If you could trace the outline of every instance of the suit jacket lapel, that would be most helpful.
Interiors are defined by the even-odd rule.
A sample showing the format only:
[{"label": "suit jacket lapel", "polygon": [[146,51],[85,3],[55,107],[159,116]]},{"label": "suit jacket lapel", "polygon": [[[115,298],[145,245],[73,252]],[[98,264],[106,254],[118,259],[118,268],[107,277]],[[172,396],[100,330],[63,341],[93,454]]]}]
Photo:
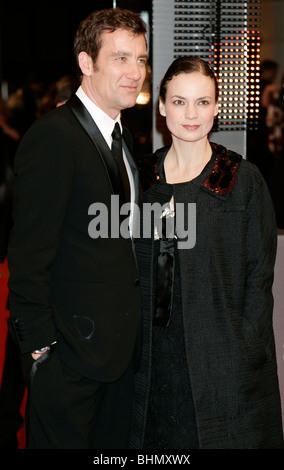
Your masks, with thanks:
[{"label": "suit jacket lapel", "polygon": [[120,202],[124,203],[124,193],[121,180],[119,173],[118,168],[111,151],[96,124],[87,110],[79,98],[75,94],[68,100],[67,105],[76,117],[94,144],[101,159],[105,167],[113,194],[118,194],[120,198]]},{"label": "suit jacket lapel", "polygon": [[[88,111],[79,98],[75,94],[68,100],[67,105],[76,117],[94,144],[101,159],[105,167],[113,194],[119,194],[120,206],[125,202],[125,198],[122,179],[121,179],[117,165],[111,151],[97,126]],[[134,238],[137,233],[139,233],[139,211],[138,207],[141,194],[139,180],[139,171],[129,149],[125,138],[123,136],[123,148],[132,172],[134,181],[134,189],[135,193],[134,200],[135,204],[133,208],[133,232]]]}]

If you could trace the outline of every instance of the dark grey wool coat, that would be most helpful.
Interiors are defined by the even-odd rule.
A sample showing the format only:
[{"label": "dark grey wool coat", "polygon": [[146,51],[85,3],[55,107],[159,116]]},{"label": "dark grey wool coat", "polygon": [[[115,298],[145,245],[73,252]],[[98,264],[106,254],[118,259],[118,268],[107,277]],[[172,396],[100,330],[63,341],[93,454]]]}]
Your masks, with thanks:
[{"label": "dark grey wool coat", "polygon": [[[157,153],[158,159],[156,184],[144,193],[142,203],[168,202],[174,194],[175,202],[196,202],[196,245],[190,249],[179,249],[179,255],[184,333],[188,366],[196,415],[199,443],[201,449],[240,449],[283,448],[283,438],[278,380],[272,319],[273,307],[272,287],[277,238],[277,232],[273,208],[266,185],[258,169],[240,156],[216,144],[212,144],[212,158],[201,178],[196,178],[192,183],[198,185],[196,201],[187,200],[186,184],[178,185],[167,184],[164,177],[163,164],[168,148],[160,149]],[[151,375],[151,329],[154,297],[152,291],[153,267],[152,263],[153,239],[139,237],[136,242],[142,300],[142,350],[140,367],[136,377],[136,390],[132,442],[132,448],[143,448],[143,440]]]}]

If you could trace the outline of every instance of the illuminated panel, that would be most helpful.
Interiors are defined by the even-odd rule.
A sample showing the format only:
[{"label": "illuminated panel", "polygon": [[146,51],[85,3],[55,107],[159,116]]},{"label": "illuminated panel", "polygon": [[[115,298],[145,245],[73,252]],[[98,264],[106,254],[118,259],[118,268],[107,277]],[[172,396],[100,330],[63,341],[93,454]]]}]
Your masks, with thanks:
[{"label": "illuminated panel", "polygon": [[251,1],[239,0],[232,1],[220,0],[203,0],[198,1],[192,0],[174,0],[174,57],[185,55],[197,55],[208,62],[215,72],[218,78],[220,90],[220,102],[218,119],[215,126],[215,130],[243,130],[255,128],[257,124],[259,101],[259,75],[260,53],[260,0]]}]

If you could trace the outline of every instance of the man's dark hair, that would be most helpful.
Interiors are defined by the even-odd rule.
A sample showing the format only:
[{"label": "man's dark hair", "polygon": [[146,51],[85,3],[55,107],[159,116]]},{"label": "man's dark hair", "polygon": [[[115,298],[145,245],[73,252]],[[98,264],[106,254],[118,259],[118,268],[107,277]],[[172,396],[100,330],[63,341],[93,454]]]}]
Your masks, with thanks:
[{"label": "man's dark hair", "polygon": [[78,57],[80,52],[84,51],[92,58],[94,65],[95,65],[101,46],[101,36],[103,32],[113,32],[119,29],[127,30],[131,32],[135,35],[144,35],[146,41],[146,34],[147,30],[146,25],[138,13],[124,9],[115,8],[111,9],[98,10],[92,13],[81,22],[77,31],[74,42],[74,51],[78,66]]}]

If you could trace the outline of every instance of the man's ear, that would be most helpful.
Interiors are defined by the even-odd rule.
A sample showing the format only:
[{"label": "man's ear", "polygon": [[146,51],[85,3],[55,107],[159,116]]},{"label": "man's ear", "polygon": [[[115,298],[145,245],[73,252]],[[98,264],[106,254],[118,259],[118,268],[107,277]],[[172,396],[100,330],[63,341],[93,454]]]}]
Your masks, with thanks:
[{"label": "man's ear", "polygon": [[90,76],[93,70],[93,63],[92,58],[85,52],[83,51],[79,53],[78,58],[78,63],[81,71],[83,75],[88,76]]}]

